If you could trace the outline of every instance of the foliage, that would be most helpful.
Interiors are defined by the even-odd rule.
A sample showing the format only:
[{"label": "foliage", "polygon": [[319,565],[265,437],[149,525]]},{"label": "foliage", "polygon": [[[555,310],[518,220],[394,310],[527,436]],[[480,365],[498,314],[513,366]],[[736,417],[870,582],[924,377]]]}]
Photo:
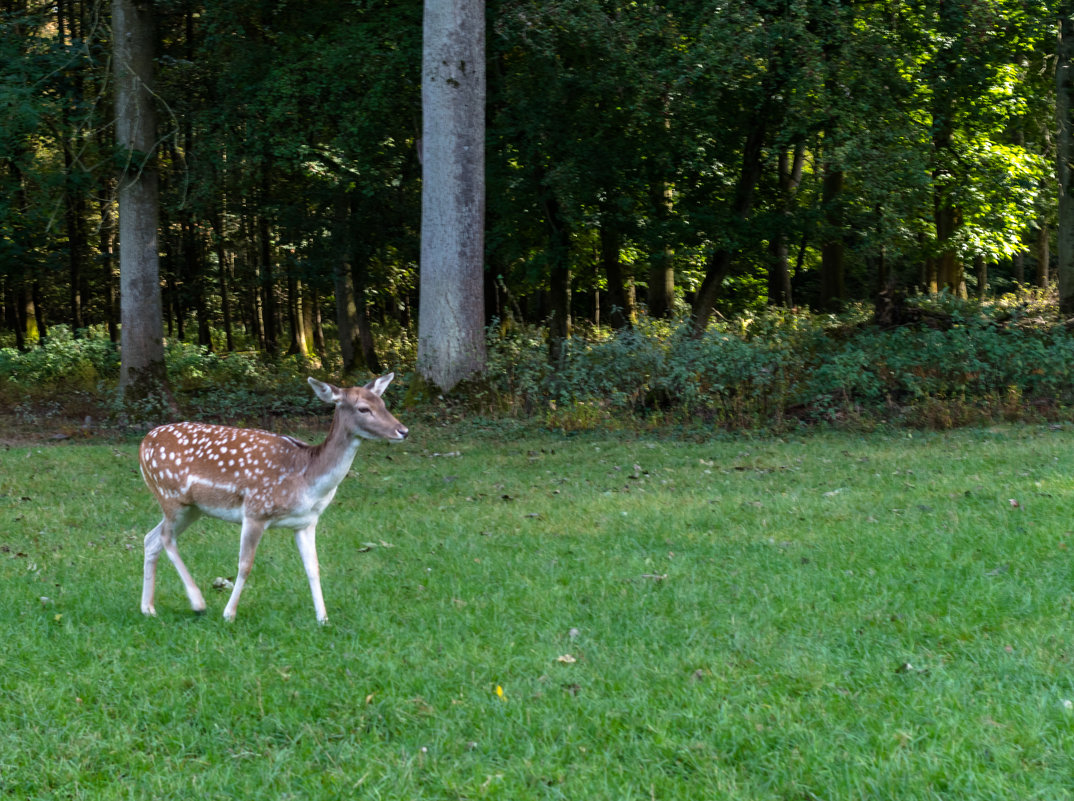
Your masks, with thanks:
[{"label": "foliage", "polygon": [[[716,308],[726,316],[772,304],[769,280],[777,263],[788,269],[794,305],[825,309],[868,298],[884,283],[926,290],[936,282],[936,259],[987,260],[991,288],[1022,280],[1045,255],[1057,193],[1051,174],[1054,89],[1050,71],[1056,5],[1046,0],[985,0],[973,3],[860,4],[743,2],[644,2],[497,0],[488,4],[487,293],[490,317],[537,325],[548,323],[552,273],[561,277],[555,296],[579,322],[631,291],[643,306],[653,268],[671,268],[676,294],[668,308],[690,304],[707,276],[717,276]],[[157,98],[160,104],[161,264],[168,337],[210,344],[212,328],[229,328],[218,348],[244,339],[275,358],[298,327],[335,317],[338,271],[350,268],[359,309],[375,325],[408,329],[416,315],[420,194],[420,2],[408,0],[293,5],[264,0],[182,1],[156,7],[159,42]],[[0,328],[32,344],[52,322],[80,328],[116,324],[116,226],[107,4],[0,9]],[[841,294],[821,279],[838,245],[846,280]],[[802,170],[791,189],[786,161],[798,154]]]},{"label": "foliage", "polygon": [[[711,326],[701,338],[693,335],[688,323],[642,318],[638,325],[618,332],[594,327],[571,338],[563,362],[554,370],[547,361],[543,331],[537,327],[498,323],[488,329],[489,372],[455,392],[452,401],[488,414],[540,418],[557,427],[588,428],[603,424],[657,426],[667,421],[732,429],[823,424],[873,425],[884,422],[914,425],[949,425],[1000,416],[1062,415],[1074,402],[1074,337],[1057,315],[1054,295],[1031,291],[981,304],[944,294],[911,298],[910,306],[928,313],[925,322],[883,330],[872,324],[869,311],[857,306],[838,316],[775,309],[744,314]],[[329,411],[310,393],[305,378],[313,372],[333,380],[332,372],[316,371],[299,355],[266,360],[256,351],[215,353],[189,343],[171,342],[165,351],[168,368],[184,414],[199,418],[256,422],[276,417],[319,415]],[[124,411],[111,400],[118,370],[117,351],[101,332],[77,339],[58,327],[46,345],[21,353],[11,348],[0,349],[0,396],[11,405],[61,401],[70,390],[95,396],[116,415]],[[379,350],[393,356],[389,366],[399,375],[399,397],[404,397],[414,362],[413,339],[403,331],[383,329]],[[440,403],[431,396],[417,406]]]},{"label": "foliage", "polygon": [[92,337],[74,338],[65,326],[54,326],[45,345],[22,352],[10,347],[0,348],[0,392],[16,387],[23,391],[46,390],[53,391],[59,388],[82,389],[95,389],[99,381],[117,381],[119,372],[119,354],[112,342],[104,337]]},{"label": "foliage", "polygon": [[537,332],[492,333],[490,340],[492,396],[525,412],[549,408],[572,428],[580,423],[572,408],[604,409],[607,414],[582,415],[590,424],[617,415],[708,421],[731,428],[809,423],[871,420],[929,424],[919,413],[934,403],[961,404],[982,418],[996,412],[1011,413],[1010,398],[1016,398],[1020,412],[1060,410],[1074,402],[1074,338],[1054,316],[1054,306],[1048,307],[1050,320],[1042,319],[1039,297],[1031,295],[1025,301],[1007,297],[996,303],[973,304],[943,295],[920,299],[917,305],[941,311],[952,323],[947,331],[921,325],[882,330],[866,323],[861,309],[837,317],[779,311],[744,316],[710,328],[702,337],[693,337],[687,325],[643,325],[608,338],[575,339],[565,363],[554,372],[541,362]]}]

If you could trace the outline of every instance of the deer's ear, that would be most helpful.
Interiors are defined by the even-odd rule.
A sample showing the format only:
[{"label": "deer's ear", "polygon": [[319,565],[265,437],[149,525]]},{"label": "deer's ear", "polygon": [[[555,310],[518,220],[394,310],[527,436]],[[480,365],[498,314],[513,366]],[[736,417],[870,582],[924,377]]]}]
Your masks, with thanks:
[{"label": "deer's ear", "polygon": [[340,396],[339,390],[335,387],[312,377],[308,377],[308,382],[319,399],[328,404],[334,405],[338,404]]},{"label": "deer's ear", "polygon": [[394,372],[393,372],[377,378],[367,384],[365,388],[378,396],[381,396],[394,377]]}]

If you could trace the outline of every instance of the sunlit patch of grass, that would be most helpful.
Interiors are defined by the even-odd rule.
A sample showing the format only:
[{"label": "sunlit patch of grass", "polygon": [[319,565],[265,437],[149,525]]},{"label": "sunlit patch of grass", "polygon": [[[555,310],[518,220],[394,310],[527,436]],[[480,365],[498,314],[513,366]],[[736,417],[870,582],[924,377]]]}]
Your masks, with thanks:
[{"label": "sunlit patch of grass", "polygon": [[317,627],[299,558],[288,534],[267,534],[233,625],[219,619],[227,596],[209,589],[213,577],[234,575],[238,527],[202,520],[183,535],[180,550],[209,600],[209,615],[193,616],[172,567],[162,562],[155,620],[140,616],[141,537],[156,523],[156,509],[137,472],[134,442],[11,448],[0,457],[0,789],[15,798],[339,797],[434,798],[1059,798],[1068,796],[1074,717],[1070,500],[1074,433],[1046,428],[1016,427],[934,434],[836,434],[697,442],[473,427],[415,432],[403,446],[367,444],[320,526],[319,546],[330,625]]}]

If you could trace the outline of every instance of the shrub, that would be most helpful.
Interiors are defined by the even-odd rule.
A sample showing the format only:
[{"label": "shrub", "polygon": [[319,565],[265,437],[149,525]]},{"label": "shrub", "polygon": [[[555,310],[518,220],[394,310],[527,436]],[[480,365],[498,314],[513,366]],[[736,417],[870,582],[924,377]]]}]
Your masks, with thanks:
[{"label": "shrub", "polygon": [[[925,311],[921,324],[882,329],[870,324],[871,309],[859,305],[838,316],[778,310],[749,313],[714,325],[698,338],[686,323],[646,319],[627,330],[588,329],[571,339],[561,365],[549,366],[546,334],[542,328],[505,322],[488,329],[488,372],[455,392],[460,402],[497,415],[531,416],[571,430],[611,424],[690,422],[734,428],[821,422],[871,424],[888,420],[948,426],[999,415],[1058,414],[1074,404],[1074,338],[1061,323],[1053,296],[1032,292],[979,304],[942,295],[907,300]],[[255,351],[215,353],[191,344],[172,342],[166,349],[169,377],[185,412],[194,417],[240,421],[328,412],[305,384],[310,366],[299,356],[268,360]],[[57,325],[48,344],[25,353],[0,348],[0,401],[28,416],[46,401],[82,395],[107,396],[119,376],[119,353],[100,331],[78,339]],[[414,338],[394,329],[378,342],[382,357],[396,370],[403,388],[414,359]]]},{"label": "shrub", "polygon": [[1074,339],[1035,295],[1022,304],[1011,298],[986,305],[945,297],[928,299],[934,319],[950,320],[946,331],[923,325],[883,330],[867,324],[868,312],[859,306],[838,317],[779,311],[750,314],[709,328],[702,337],[694,337],[687,324],[644,323],[617,333],[573,338],[563,364],[553,371],[544,360],[545,345],[537,331],[493,328],[489,332],[490,386],[495,387],[501,407],[524,411],[555,408],[554,420],[566,427],[584,427],[587,420],[598,424],[610,415],[674,417],[708,421],[729,427],[781,425],[790,420],[831,422],[923,418],[944,426],[1029,408],[1062,409],[1074,401]]},{"label": "shrub", "polygon": [[98,337],[74,338],[67,327],[58,325],[51,329],[50,336],[44,345],[24,352],[11,348],[0,349],[0,395],[10,398],[21,394],[34,397],[60,389],[67,391],[82,390],[95,390],[99,381],[113,381],[119,377],[119,352],[109,339]]}]

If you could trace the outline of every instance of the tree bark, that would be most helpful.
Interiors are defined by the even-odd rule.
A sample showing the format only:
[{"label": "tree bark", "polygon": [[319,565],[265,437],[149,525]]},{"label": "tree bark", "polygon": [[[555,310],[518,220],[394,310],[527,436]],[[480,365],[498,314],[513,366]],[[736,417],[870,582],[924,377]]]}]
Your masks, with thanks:
[{"label": "tree bark", "polygon": [[213,217],[214,245],[218,263],[218,279],[221,302],[221,311],[225,337],[225,347],[228,352],[233,352],[235,348],[232,329],[232,320],[230,282],[228,276],[228,267],[229,261],[228,252],[225,246],[223,213]]},{"label": "tree bark", "polygon": [[32,283],[31,292],[31,300],[33,307],[34,318],[37,331],[39,345],[45,346],[48,336],[48,321],[39,280],[34,279]]},{"label": "tree bark", "polygon": [[1057,145],[1057,174],[1059,189],[1059,204],[1057,242],[1059,301],[1060,310],[1067,315],[1074,315],[1074,168],[1074,120],[1072,114],[1074,107],[1074,21],[1070,15],[1061,16],[1057,50],[1058,55],[1055,79],[1058,130]]},{"label": "tree bark", "polygon": [[[82,105],[83,85],[83,73],[78,70],[65,71],[65,82],[71,95],[62,105],[61,111],[64,170],[64,218],[67,237],[68,277],[68,295],[72,331],[75,337],[80,337],[87,324],[82,310],[87,299],[83,292],[86,286],[86,265],[88,261],[88,239],[85,228],[86,208],[85,195],[77,175],[81,170],[77,163],[75,152],[77,145],[78,133],[71,119],[71,110]],[[56,4],[57,33],[62,47],[69,47],[80,35],[73,3],[65,3],[61,1]]]},{"label": "tree bark", "polygon": [[359,342],[358,336],[357,308],[355,303],[353,279],[350,265],[344,256],[336,261],[334,273],[337,330],[343,364],[343,376],[348,375],[355,371],[358,365]]},{"label": "tree bark", "polygon": [[126,157],[118,188],[121,291],[121,366],[120,391],[125,403],[155,396],[172,403],[165,369],[158,252],[158,178],[153,156],[156,146],[156,115],[152,93],[154,45],[154,23],[152,5],[131,0],[113,0],[112,12],[117,144]]},{"label": "tree bark", "polygon": [[[665,244],[663,248],[651,255],[646,299],[649,315],[655,318],[668,319],[674,314],[675,274],[672,248]],[[666,213],[671,214],[673,191],[670,186],[663,184],[659,188],[660,195],[658,202]],[[665,126],[670,127],[670,121],[665,119]],[[631,308],[631,320],[634,313]]]},{"label": "tree bark", "polygon": [[790,307],[793,302],[789,263],[789,251],[785,222],[790,220],[793,202],[802,178],[805,159],[805,143],[798,143],[793,150],[793,160],[787,151],[781,150],[778,158],[779,200],[780,222],[770,241],[769,248],[770,257],[768,279],[768,305]]},{"label": "tree bark", "polygon": [[1050,244],[1049,240],[1050,234],[1046,218],[1041,218],[1038,232],[1037,249],[1037,265],[1036,280],[1037,286],[1043,289],[1049,288],[1051,282],[1050,267]]},{"label": "tree bark", "polygon": [[105,290],[105,315],[110,341],[116,344],[120,342],[120,335],[116,276],[115,271],[115,251],[116,227],[113,203],[109,196],[100,201],[100,211],[99,250],[102,268],[103,283]]},{"label": "tree bark", "polygon": [[600,230],[601,256],[607,281],[607,300],[610,307],[608,315],[611,326],[616,329],[628,328],[634,321],[634,310],[627,293],[620,258],[620,238],[618,232],[609,224],[604,224]]},{"label": "tree bark", "polygon": [[279,324],[272,265],[271,229],[267,217],[261,215],[258,219],[258,233],[259,253],[261,306],[263,313],[262,321],[265,340],[265,348],[272,357],[278,355],[279,347],[278,340]]},{"label": "tree bark", "polygon": [[363,363],[369,371],[378,374],[383,370],[377,354],[369,316],[366,289],[368,282],[368,269],[365,261],[360,262],[356,260],[352,270],[352,276],[354,288],[354,301],[356,305],[356,318],[358,342]]},{"label": "tree bark", "polygon": [[289,332],[289,338],[288,355],[300,355],[304,359],[308,359],[309,351],[305,335],[306,329],[303,320],[303,309],[301,303],[302,292],[300,283],[297,278],[293,264],[289,263],[286,268],[287,294],[287,313]]},{"label": "tree bark", "polygon": [[570,235],[565,222],[562,218],[558,201],[553,198],[546,203],[546,217],[549,228],[549,244],[548,248],[549,268],[549,296],[550,304],[548,346],[549,360],[552,365],[560,365],[566,359],[568,342],[571,334],[571,280],[569,260],[570,252]]},{"label": "tree bark", "polygon": [[821,250],[821,284],[820,307],[827,311],[838,311],[845,296],[845,268],[843,234],[843,222],[841,209],[844,172],[828,163],[822,183],[822,199],[825,221],[825,235]]},{"label": "tree bark", "polygon": [[485,369],[487,359],[484,327],[483,288],[485,189],[484,156],[485,124],[485,5],[483,0],[424,0],[422,85],[423,131],[421,144],[423,173],[418,361],[419,375],[442,391],[450,391],[458,382]]}]

